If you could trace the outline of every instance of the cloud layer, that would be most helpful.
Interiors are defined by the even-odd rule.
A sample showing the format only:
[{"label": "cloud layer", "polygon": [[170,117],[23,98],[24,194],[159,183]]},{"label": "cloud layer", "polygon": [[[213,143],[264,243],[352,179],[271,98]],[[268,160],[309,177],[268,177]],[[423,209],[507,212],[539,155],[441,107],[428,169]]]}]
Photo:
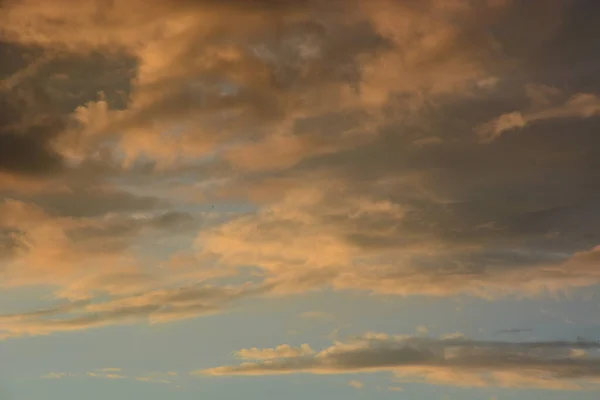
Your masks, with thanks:
[{"label": "cloud layer", "polygon": [[195,373],[221,376],[234,375],[270,375],[299,373],[324,374],[365,373],[383,371],[393,372],[399,381],[423,381],[436,384],[475,387],[495,386],[504,387],[532,387],[563,390],[567,389],[598,388],[598,376],[600,372],[600,360],[597,355],[600,344],[593,342],[514,342],[480,341],[459,337],[444,339],[404,336],[394,336],[378,333],[370,333],[345,342],[339,342],[314,354],[280,353],[279,357],[262,360],[262,353],[271,354],[275,349],[265,349],[261,352],[254,349],[251,353],[260,361],[248,362],[235,366],[223,366],[200,371]]},{"label": "cloud layer", "polygon": [[598,25],[592,17],[599,7],[592,1],[543,2],[497,1],[215,1],[162,0],[153,2],[59,1],[24,0],[3,2],[0,14],[0,86],[0,288],[47,285],[61,306],[0,316],[0,332],[5,337],[50,333],[134,321],[165,321],[217,312],[250,296],[273,297],[327,288],[383,294],[449,296],[464,293],[488,298],[569,290],[599,284],[599,143]]}]

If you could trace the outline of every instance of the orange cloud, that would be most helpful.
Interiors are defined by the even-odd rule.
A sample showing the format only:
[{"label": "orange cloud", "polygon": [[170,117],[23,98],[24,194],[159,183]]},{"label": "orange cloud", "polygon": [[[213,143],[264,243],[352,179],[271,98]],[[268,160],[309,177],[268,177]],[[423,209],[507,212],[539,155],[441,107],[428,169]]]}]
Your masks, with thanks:
[{"label": "orange cloud", "polygon": [[[355,199],[342,182],[336,183],[338,189],[320,186],[313,180],[310,188],[290,190],[280,202],[271,203],[254,215],[245,215],[203,232],[198,236],[198,247],[220,258],[220,262],[233,268],[250,263],[264,270],[267,281],[275,284],[274,293],[291,293],[326,287],[365,290],[380,293],[407,295],[413,294],[444,295],[467,293],[486,297],[518,292],[533,294],[547,290],[552,292],[597,284],[600,278],[595,268],[598,248],[577,252],[567,259],[530,264],[525,258],[521,263],[509,260],[486,265],[485,246],[479,243],[481,232],[477,229],[470,241],[456,242],[422,231],[418,232],[409,227],[415,212],[412,208],[363,196]],[[480,257],[479,265],[468,271],[460,267],[461,258]],[[420,262],[430,264],[427,268],[418,266]],[[456,264],[446,264],[453,259],[458,260]]]},{"label": "orange cloud", "polygon": [[243,359],[264,360],[281,358],[296,357],[314,354],[314,350],[307,344],[304,344],[297,348],[287,345],[280,345],[273,349],[262,349],[254,348],[238,350],[235,354],[236,356]]},{"label": "orange cloud", "polygon": [[[317,2],[169,1],[84,2],[27,0],[7,3],[0,11],[0,36],[13,46],[46,54],[2,77],[0,104],[2,116],[0,189],[8,200],[0,205],[0,249],[2,286],[41,284],[52,286],[56,297],[73,300],[69,305],[0,317],[3,336],[33,335],[139,321],[164,322],[217,312],[234,300],[251,296],[283,295],[327,287],[401,295],[448,295],[466,293],[482,296],[574,288],[598,283],[597,250],[588,240],[596,231],[564,239],[545,211],[590,199],[583,187],[594,181],[592,164],[578,164],[580,153],[568,153],[569,164],[549,165],[556,152],[538,154],[532,168],[529,151],[513,148],[497,153],[492,146],[477,146],[472,126],[488,141],[538,120],[594,117],[600,109],[596,95],[579,93],[560,105],[555,98],[563,93],[543,85],[526,85],[532,109],[507,113],[490,108],[503,96],[515,63],[506,56],[518,41],[504,38],[501,26],[514,31],[511,17],[523,15],[513,1],[476,2],[432,0],[422,2],[366,1]],[[186,212],[164,213],[165,209],[204,207],[215,199],[224,204],[239,200],[250,201],[257,211],[212,212],[203,225],[193,223]],[[530,5],[546,17],[528,37],[534,45],[553,35],[561,16],[556,5]],[[70,77],[80,63],[110,60],[120,65],[109,78]],[[264,281],[256,285],[206,286],[208,280],[233,276],[250,264]],[[538,187],[557,169],[570,174],[547,194]],[[182,239],[175,250],[163,244],[181,232],[197,238],[191,247]],[[264,357],[299,349],[253,349]],[[548,199],[560,191],[562,197],[553,204]],[[481,126],[492,114],[501,116]],[[140,191],[165,197],[140,196]]]},{"label": "orange cloud", "polygon": [[258,295],[269,289],[269,287],[245,285],[238,287],[214,287],[207,285],[191,285],[174,289],[160,289],[148,291],[142,294],[119,297],[114,297],[106,301],[79,301],[56,307],[27,313],[0,315],[0,338],[41,335],[45,335],[57,332],[67,332],[112,325],[127,324],[142,322],[161,323],[190,318],[222,311],[226,305],[243,298]]}]

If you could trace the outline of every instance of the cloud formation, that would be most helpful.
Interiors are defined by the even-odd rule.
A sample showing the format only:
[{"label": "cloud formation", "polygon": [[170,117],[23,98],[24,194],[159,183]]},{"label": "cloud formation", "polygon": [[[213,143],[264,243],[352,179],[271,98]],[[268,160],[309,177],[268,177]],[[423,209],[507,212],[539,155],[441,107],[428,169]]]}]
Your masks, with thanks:
[{"label": "cloud formation", "polygon": [[27,93],[23,90],[14,92],[0,91],[0,173],[12,173],[22,175],[35,175],[56,173],[62,166],[62,156],[52,146],[52,141],[66,126],[65,120],[45,110],[48,106],[46,97],[40,88],[34,88]]},{"label": "cloud formation", "polygon": [[243,349],[235,353],[236,356],[243,359],[262,360],[274,359],[281,358],[296,357],[314,354],[314,350],[307,344],[304,344],[297,348],[287,345],[280,345],[273,349],[259,349],[257,348]]},{"label": "cloud formation", "polygon": [[[591,17],[598,6],[594,2],[446,1],[216,1],[162,0],[153,2],[59,1],[24,0],[4,2],[0,15],[0,121],[0,247],[0,286],[48,285],[57,299],[72,301],[66,305],[0,317],[4,336],[58,332],[132,321],[166,321],[220,311],[234,300],[255,296],[273,297],[325,288],[387,294],[448,296],[462,293],[488,297],[575,289],[600,283],[597,267],[599,254],[598,127],[598,25]],[[246,267],[253,267],[252,283],[244,283]]]},{"label": "cloud formation", "polygon": [[[269,288],[246,285],[239,287],[214,287],[207,285],[191,285],[187,287],[147,290],[141,294],[116,296],[106,301],[98,301],[82,300],[57,306],[44,310],[25,313],[6,314],[0,316],[0,339],[13,337],[43,335],[59,332],[67,332],[106,326],[144,322],[153,324],[170,322],[220,312],[236,300],[260,294]],[[123,278],[117,277],[119,283]]]},{"label": "cloud formation", "polygon": [[[437,206],[440,214],[433,216],[434,204],[428,209],[429,215],[424,215],[422,207],[365,197],[356,199],[338,182],[335,187],[316,186],[313,178],[311,187],[287,192],[283,201],[269,205],[256,215],[244,216],[212,229],[205,230],[199,237],[200,246],[212,254],[218,254],[222,263],[234,266],[249,262],[263,268],[268,279],[277,284],[275,291],[294,292],[329,286],[340,289],[361,289],[382,293],[444,295],[463,292],[479,295],[494,295],[519,291],[528,292],[552,291],[591,285],[599,282],[596,267],[598,252],[596,247],[567,256],[542,249],[518,249],[518,244],[530,241],[526,232],[520,233],[509,227],[497,228],[492,225],[473,223],[459,228],[465,222],[450,219],[448,227],[440,226],[446,218],[453,218],[447,205]],[[417,197],[413,183],[404,186]],[[438,223],[437,230],[425,225],[429,221]]]},{"label": "cloud formation", "polygon": [[[586,93],[579,93],[566,100],[564,104],[556,105],[548,105],[535,111],[524,113],[518,111],[501,115],[495,119],[477,128],[477,132],[485,143],[496,139],[506,131],[523,128],[528,124],[538,121],[566,118],[591,118],[600,115],[600,98],[594,94]],[[534,93],[530,95],[539,97],[542,94]],[[543,102],[546,100],[537,98],[538,102]]]},{"label": "cloud formation", "polygon": [[103,368],[83,373],[79,373],[53,372],[43,375],[41,379],[52,379],[75,378],[84,376],[92,378],[134,380],[132,381],[146,382],[150,382],[166,384],[172,384],[177,383],[173,381],[178,375],[175,371],[163,372],[156,372],[140,376],[124,375],[121,368]]},{"label": "cloud formation", "polygon": [[[232,366],[217,367],[196,372],[200,374],[217,376],[238,375],[271,375],[301,373],[322,374],[365,373],[383,371],[393,372],[398,379],[405,381],[423,381],[436,384],[472,387],[532,387],[561,390],[587,388],[597,388],[600,361],[595,353],[600,347],[597,342],[569,342],[565,341],[515,342],[485,341],[471,340],[463,337],[443,339],[405,336],[394,336],[378,333],[371,333],[345,342],[339,342],[313,355],[283,355],[278,358]],[[584,356],[573,356],[575,350]]]}]

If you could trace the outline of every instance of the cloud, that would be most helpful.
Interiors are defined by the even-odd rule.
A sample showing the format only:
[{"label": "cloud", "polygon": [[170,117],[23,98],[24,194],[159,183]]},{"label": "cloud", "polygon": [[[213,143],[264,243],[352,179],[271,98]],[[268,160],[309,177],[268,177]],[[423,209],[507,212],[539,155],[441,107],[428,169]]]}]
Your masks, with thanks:
[{"label": "cloud", "polygon": [[471,340],[465,338],[443,339],[403,336],[391,336],[383,334],[368,334],[345,342],[339,342],[313,355],[301,355],[233,366],[218,367],[200,371],[196,374],[221,376],[226,375],[268,375],[302,373],[323,374],[364,373],[382,371],[390,371],[403,381],[424,381],[435,384],[464,386],[533,387],[552,389],[596,388],[600,362],[597,357],[583,358],[573,357],[571,351],[575,349],[597,350],[600,346],[597,342],[564,342],[560,341],[538,342],[507,342]]},{"label": "cloud", "polygon": [[60,379],[65,377],[69,375],[66,373],[60,373],[52,372],[42,376],[42,379]]},{"label": "cloud", "polygon": [[[444,295],[463,293],[490,296],[519,292],[536,293],[593,285],[599,281],[594,266],[598,251],[596,247],[566,255],[539,248],[515,250],[512,244],[527,240],[527,236],[513,229],[487,230],[476,224],[465,225],[452,214],[446,214],[453,206],[426,203],[427,207],[408,201],[404,204],[366,196],[354,197],[352,187],[344,187],[344,182],[338,180],[335,187],[319,186],[313,175],[312,187],[288,191],[283,201],[270,204],[254,215],[245,215],[213,228],[202,231],[197,244],[207,252],[218,255],[221,262],[233,267],[250,263],[263,269],[268,280],[275,283],[275,292],[288,293],[327,287],[373,291],[378,293]],[[409,180],[403,186],[417,198],[419,187]],[[374,183],[370,192],[373,196],[387,187]],[[443,226],[444,218],[448,218],[448,230]],[[434,214],[437,207],[441,214]]]},{"label": "cloud", "polygon": [[428,329],[427,327],[423,325],[418,325],[416,331],[417,329],[417,333],[421,335],[426,335],[428,333]]},{"label": "cloud", "polygon": [[57,172],[63,167],[61,155],[52,148],[52,141],[66,128],[66,123],[61,117],[45,111],[42,104],[44,95],[40,89],[35,88],[27,93],[20,91],[0,92],[0,172],[22,175],[43,175]]},{"label": "cloud", "polygon": [[[262,127],[285,126],[294,121],[285,116],[292,111],[300,116],[313,113],[300,105],[300,97],[308,95],[324,106],[341,102],[335,99],[347,91],[344,87],[357,71],[356,58],[374,52],[384,40],[369,28],[370,24],[339,21],[329,13],[330,33],[310,18],[323,14],[322,7],[303,5],[273,7],[277,3],[246,6],[241,1],[216,7],[212,2],[181,2],[176,5],[165,1],[131,19],[131,11],[136,9],[134,4],[106,7],[91,1],[74,8],[66,2],[59,2],[51,9],[35,6],[35,2],[12,5],[2,24],[5,36],[16,43],[40,46],[78,54],[109,49],[127,54],[139,60],[128,109],[121,112],[110,108],[106,101],[91,102],[78,108],[73,116],[82,129],[70,130],[69,137],[61,141],[62,152],[79,157],[90,157],[97,147],[116,138],[119,150],[125,154],[128,165],[143,154],[167,163],[205,154],[224,141],[234,139],[240,128],[252,123],[261,135]],[[324,151],[312,137],[296,138],[267,137],[257,149],[254,145],[244,146],[233,153],[245,155],[231,159],[245,165],[255,151],[286,141],[286,146],[298,147],[288,152],[289,162],[282,158],[276,165],[292,163],[307,153]],[[79,33],[76,37],[55,32],[51,26],[56,20]],[[284,12],[289,21],[278,23],[276,16]],[[219,117],[215,110],[232,115],[237,118]],[[354,7],[346,1],[345,7],[350,16]],[[162,133],[174,130],[182,132],[169,137]],[[223,131],[220,138],[211,134],[216,130]],[[23,29],[25,25],[37,27],[32,30]],[[95,9],[103,15],[95,19]],[[207,18],[214,22],[206,25]],[[324,112],[319,106],[315,111]],[[351,144],[345,139],[344,146]]]},{"label": "cloud", "polygon": [[[525,113],[519,112],[513,112],[504,114],[489,122],[477,128],[477,132],[484,142],[490,142],[501,136],[504,132],[515,129],[523,128],[530,123],[547,120],[567,118],[591,118],[600,115],[600,98],[594,94],[586,93],[575,94],[562,105],[548,105],[542,109]],[[543,103],[546,99],[540,99],[541,94],[535,93],[528,93],[536,100]]]},{"label": "cloud", "polygon": [[205,315],[223,311],[224,307],[239,299],[260,294],[266,291],[269,287],[245,285],[240,287],[214,287],[207,285],[192,285],[173,289],[161,289],[149,290],[141,294],[117,297],[104,301],[81,301],[34,312],[0,315],[0,337],[4,338],[13,337],[43,335],[59,332],[68,332],[113,325],[129,324],[138,322],[163,323]]},{"label": "cloud", "polygon": [[42,376],[42,379],[56,379],[68,377],[76,377],[85,376],[93,378],[129,380],[144,382],[151,382],[169,384],[174,383],[173,380],[178,374],[173,372],[166,373],[156,372],[141,376],[127,375],[120,373],[123,369],[119,368],[103,368],[83,373],[68,373],[64,372],[56,373],[50,373]]},{"label": "cloud", "polygon": [[520,112],[511,112],[513,113],[503,114],[496,119],[479,128],[478,133],[484,141],[491,141],[497,138],[505,131],[524,127],[528,122]]},{"label": "cloud", "polygon": [[[71,129],[60,142],[60,149],[70,160],[91,157],[103,146],[105,153],[121,153],[123,165],[129,165],[142,156],[156,159],[162,166],[196,158],[224,146],[224,157],[236,166],[251,170],[280,169],[294,165],[304,158],[339,151],[360,145],[373,138],[372,127],[378,124],[378,109],[393,92],[412,93],[422,98],[422,92],[447,93],[462,91],[474,82],[488,77],[481,55],[489,44],[483,33],[492,10],[471,5],[451,6],[441,1],[429,1],[425,8],[385,1],[369,2],[360,1],[334,2],[328,6],[312,1],[282,6],[283,2],[261,2],[248,6],[242,2],[229,2],[215,6],[214,2],[157,2],[154,7],[139,12],[137,2],[107,6],[92,0],[73,8],[67,1],[59,1],[51,8],[29,1],[11,5],[2,16],[4,38],[12,43],[37,46],[71,55],[93,54],[105,63],[108,57],[97,56],[103,53],[136,60],[127,110],[116,110],[105,101],[85,100],[70,117],[80,129]],[[368,116],[365,129],[330,129],[328,136],[315,134],[291,135],[288,131],[304,119],[318,118],[330,114],[342,113]],[[449,13],[464,22],[465,29],[457,28],[446,19]],[[62,33],[53,28],[57,22],[66,27]],[[261,153],[270,149],[274,157],[260,157]],[[107,70],[121,70],[123,66],[111,65]],[[249,135],[241,134],[248,126],[253,126]],[[68,35],[66,31],[76,31],[79,35]]]},{"label": "cloud", "polygon": [[281,345],[273,349],[259,349],[257,348],[243,349],[235,353],[236,356],[243,359],[264,360],[282,358],[296,357],[301,356],[314,354],[314,350],[307,344],[303,344],[299,347],[294,347],[287,345]]},{"label": "cloud", "polygon": [[34,202],[47,210],[51,213],[65,216],[80,217],[88,217],[103,216],[109,213],[139,212],[150,211],[157,209],[164,209],[168,207],[168,203],[162,199],[152,196],[140,196],[107,185],[87,186],[72,185],[69,190],[56,193],[45,193],[41,195],[27,196],[14,196],[28,202]]},{"label": "cloud", "polygon": [[125,376],[120,374],[110,373],[102,372],[104,373],[92,372],[87,372],[87,375],[91,377],[100,377],[110,379],[123,379],[127,378]]},{"label": "cloud", "polygon": [[[84,297],[89,294],[83,289],[111,291],[111,286],[118,292],[119,288],[127,290],[128,284],[147,284],[150,277],[136,266],[135,257],[131,250],[132,242],[155,232],[168,231],[181,233],[193,226],[194,220],[190,214],[186,213],[173,212],[143,216],[115,215],[98,218],[79,218],[58,216],[50,214],[37,205],[13,200],[6,200],[0,204],[1,255],[5,260],[1,272],[4,286],[16,286],[26,284],[52,283],[70,286],[68,290],[74,293],[76,285]],[[111,283],[111,279],[120,281]]]},{"label": "cloud", "polygon": [[362,381],[355,380],[351,380],[348,384],[350,386],[356,389],[361,389],[364,387],[364,383],[360,382]]},{"label": "cloud", "polygon": [[[74,330],[134,321],[168,321],[222,311],[236,300],[257,295],[270,297],[326,288],[388,294],[445,296],[463,293],[487,297],[572,289],[599,283],[594,267],[598,256],[597,129],[596,38],[597,26],[581,3],[555,4],[508,1],[301,1],[157,1],[149,8],[144,2],[56,1],[50,6],[39,0],[8,2],[0,11],[0,80],[0,195],[7,199],[0,207],[0,274],[3,286],[42,284],[74,305],[43,308],[2,319],[5,335],[13,336]],[[247,266],[254,268],[256,285],[227,286],[216,277],[241,279]],[[194,300],[185,304],[169,297],[178,287]],[[507,135],[508,130],[527,128],[527,135]],[[482,147],[474,129],[490,144]]]}]

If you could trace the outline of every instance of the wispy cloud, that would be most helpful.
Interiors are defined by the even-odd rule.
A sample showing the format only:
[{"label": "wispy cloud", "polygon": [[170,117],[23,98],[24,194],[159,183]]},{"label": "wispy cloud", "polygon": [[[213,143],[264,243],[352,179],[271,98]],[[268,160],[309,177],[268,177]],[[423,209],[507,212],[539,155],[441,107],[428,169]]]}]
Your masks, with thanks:
[{"label": "wispy cloud", "polygon": [[499,334],[512,334],[529,332],[533,332],[535,330],[528,328],[513,328],[509,329],[504,329],[498,330],[494,333]]},{"label": "wispy cloud", "polygon": [[164,372],[155,372],[140,376],[125,374],[121,368],[102,368],[83,373],[52,372],[42,376],[43,379],[58,379],[70,377],[73,378],[82,377],[86,376],[92,378],[127,380],[130,380],[144,382],[151,382],[167,384],[175,384],[174,379],[177,379],[178,374],[174,371]]},{"label": "wispy cloud", "polygon": [[303,318],[316,319],[328,319],[333,317],[330,313],[319,311],[307,311],[299,314],[299,317]]},{"label": "wispy cloud", "polygon": [[600,99],[596,94],[590,93],[579,93],[574,95],[562,104],[556,105],[547,105],[540,109],[523,113],[518,111],[504,114],[492,120],[477,128],[477,132],[484,142],[491,142],[499,137],[507,131],[520,129],[533,122],[556,119],[573,118],[592,118],[600,115]]}]

